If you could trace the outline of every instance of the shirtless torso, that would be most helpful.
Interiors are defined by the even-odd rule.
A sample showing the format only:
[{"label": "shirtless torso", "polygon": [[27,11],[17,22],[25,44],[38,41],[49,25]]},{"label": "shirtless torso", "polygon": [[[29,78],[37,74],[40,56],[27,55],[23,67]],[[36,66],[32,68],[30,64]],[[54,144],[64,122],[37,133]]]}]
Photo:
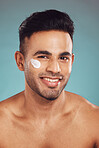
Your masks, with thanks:
[{"label": "shirtless torso", "polygon": [[[67,93],[67,104],[71,107],[67,107],[68,111],[66,110],[53,118],[45,120],[37,119],[31,116],[27,110],[25,110],[25,106],[22,105],[22,99],[24,95],[24,91],[0,103],[0,148],[98,148],[99,146],[99,108],[93,105],[81,97],[72,93],[66,92],[64,93]],[[69,98],[69,102],[68,104],[68,100]]]}]

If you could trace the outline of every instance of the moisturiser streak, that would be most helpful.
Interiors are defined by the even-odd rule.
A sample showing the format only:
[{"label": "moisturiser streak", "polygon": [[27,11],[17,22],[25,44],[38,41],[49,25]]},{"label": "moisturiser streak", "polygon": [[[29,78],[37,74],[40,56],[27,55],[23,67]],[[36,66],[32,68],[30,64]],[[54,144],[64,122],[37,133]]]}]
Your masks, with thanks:
[{"label": "moisturiser streak", "polygon": [[33,65],[34,68],[40,68],[41,64],[38,60],[32,59],[30,60],[32,65]]}]

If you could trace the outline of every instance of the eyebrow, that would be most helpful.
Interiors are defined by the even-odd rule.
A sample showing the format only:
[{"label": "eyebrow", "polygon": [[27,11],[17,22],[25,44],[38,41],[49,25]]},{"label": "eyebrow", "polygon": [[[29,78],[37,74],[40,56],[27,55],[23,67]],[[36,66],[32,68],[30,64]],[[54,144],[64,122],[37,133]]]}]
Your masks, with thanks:
[{"label": "eyebrow", "polygon": [[[32,56],[35,56],[41,54],[51,55],[53,54],[47,51],[38,51]],[[62,52],[64,53],[60,53],[59,56],[66,56],[66,55],[70,56],[72,55],[68,52]]]},{"label": "eyebrow", "polygon": [[50,52],[46,51],[38,51],[33,55],[35,56],[41,54],[52,55]]},{"label": "eyebrow", "polygon": [[67,52],[62,52],[64,53],[59,54],[59,56],[63,56],[66,55],[71,56],[71,53]]}]

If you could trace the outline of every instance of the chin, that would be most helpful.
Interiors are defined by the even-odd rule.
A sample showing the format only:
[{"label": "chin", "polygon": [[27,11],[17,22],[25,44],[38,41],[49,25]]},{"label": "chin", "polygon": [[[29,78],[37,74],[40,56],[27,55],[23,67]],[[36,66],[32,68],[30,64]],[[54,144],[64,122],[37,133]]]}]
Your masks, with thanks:
[{"label": "chin", "polygon": [[52,90],[45,90],[41,92],[43,93],[39,93],[39,95],[47,100],[52,101],[58,99],[58,98],[60,95],[63,89],[61,90],[56,90],[50,89]]}]

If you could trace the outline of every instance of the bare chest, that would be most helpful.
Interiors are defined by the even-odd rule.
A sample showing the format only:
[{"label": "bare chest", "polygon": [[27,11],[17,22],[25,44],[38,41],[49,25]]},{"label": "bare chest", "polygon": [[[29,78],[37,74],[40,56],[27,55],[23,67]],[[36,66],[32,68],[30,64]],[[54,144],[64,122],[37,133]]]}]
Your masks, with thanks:
[{"label": "bare chest", "polygon": [[1,145],[0,144],[0,148],[19,148],[17,147],[26,148],[63,148],[75,148],[73,147],[80,148],[93,148],[93,141],[92,137],[88,131],[86,126],[86,129],[82,129],[84,128],[75,124],[65,126],[67,125],[63,124],[57,124],[53,126],[49,126],[44,128],[39,127],[41,126],[36,127],[34,126],[24,125],[18,124],[18,125],[12,128],[13,127],[6,128],[8,129],[3,132],[5,132],[4,135],[5,135],[2,140],[3,141]]}]

